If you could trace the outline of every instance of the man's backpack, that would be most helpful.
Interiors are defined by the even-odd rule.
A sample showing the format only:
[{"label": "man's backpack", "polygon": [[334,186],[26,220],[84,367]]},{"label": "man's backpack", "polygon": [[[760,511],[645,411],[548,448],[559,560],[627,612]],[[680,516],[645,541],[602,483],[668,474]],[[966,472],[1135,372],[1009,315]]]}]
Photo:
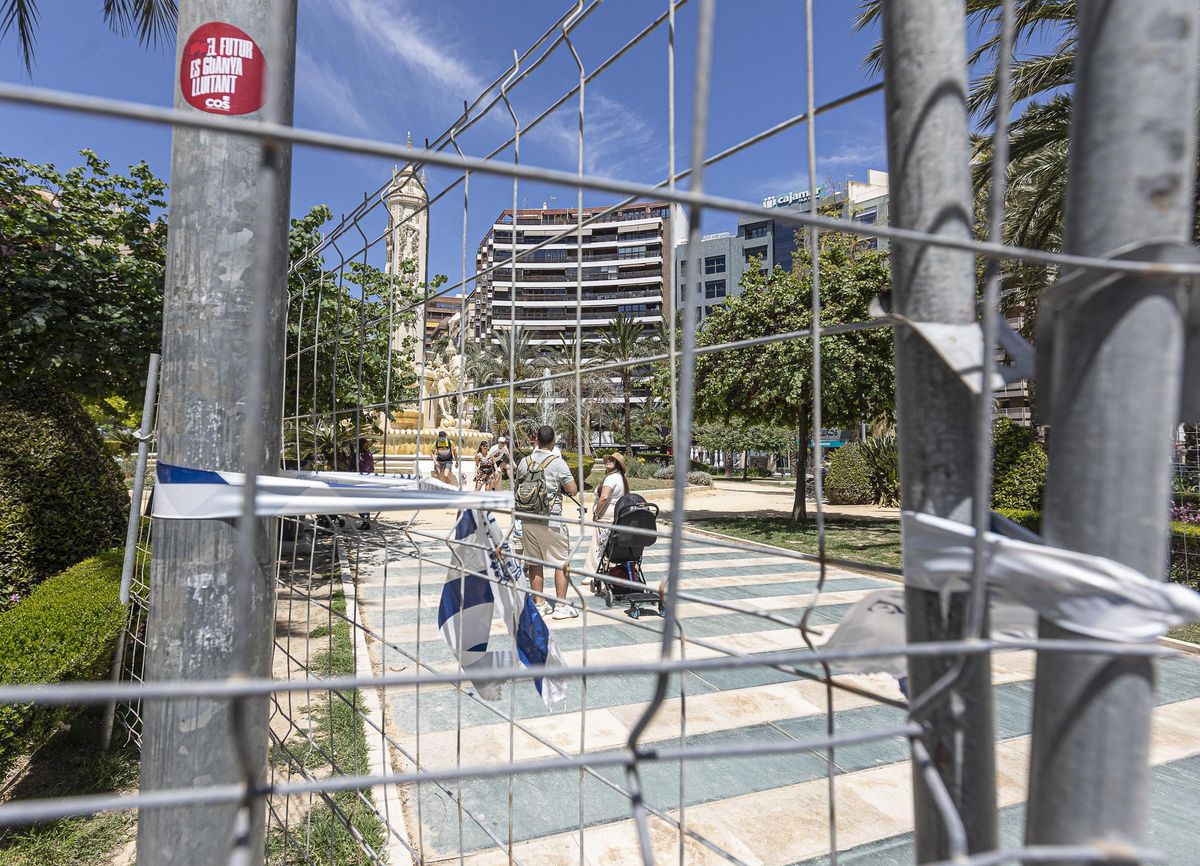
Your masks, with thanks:
[{"label": "man's backpack", "polygon": [[552,455],[539,464],[534,464],[531,460],[527,461],[525,470],[521,475],[514,497],[516,510],[535,515],[549,515],[553,504],[555,491],[551,491],[546,482],[545,469],[557,458]]},{"label": "man's backpack", "polygon": [[453,461],[453,453],[452,444],[449,439],[440,439],[435,442],[436,457],[439,462],[447,463]]}]

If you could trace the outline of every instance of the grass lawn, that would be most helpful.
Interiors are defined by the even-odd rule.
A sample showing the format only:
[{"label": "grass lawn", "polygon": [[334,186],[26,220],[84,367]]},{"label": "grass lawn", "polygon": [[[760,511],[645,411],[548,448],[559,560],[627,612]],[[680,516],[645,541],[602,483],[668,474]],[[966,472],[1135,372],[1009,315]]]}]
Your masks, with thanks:
[{"label": "grass lawn", "polygon": [[[826,551],[828,556],[871,564],[899,568],[901,564],[900,541],[900,525],[899,520],[839,517],[826,519]],[[748,516],[735,518],[717,518],[694,521],[695,527],[749,540],[813,554],[817,554],[817,537],[815,519],[798,527],[786,518]]]},{"label": "grass lawn", "polygon": [[[266,863],[270,866],[298,866],[304,864],[355,866],[372,862],[353,837],[357,833],[375,852],[382,852],[386,843],[385,828],[375,812],[354,791],[332,794],[336,809],[324,800],[313,807],[305,823],[307,837],[294,832],[287,837],[279,826],[271,826],[267,839]],[[362,775],[370,772],[364,723],[359,715],[363,710],[361,693],[355,690],[320,694],[303,710],[306,717],[296,720],[302,724],[307,722],[307,736],[298,733],[283,744],[272,747],[269,761],[276,768],[299,763],[311,775],[318,778],[329,775],[335,769],[345,775]],[[309,665],[310,672],[320,677],[349,676],[355,673],[354,643],[349,623],[336,618],[331,628],[323,624],[311,630],[309,638],[328,638],[326,648],[314,656]],[[345,615],[346,605],[343,591],[337,588],[332,595],[331,608]],[[373,802],[368,790],[364,797]],[[345,826],[348,819],[353,832]]]},{"label": "grass lawn", "polygon": [[[6,801],[132,791],[138,786],[139,756],[134,746],[103,753],[99,752],[99,733],[103,709],[95,707],[78,715],[37,753],[22,776],[4,796]],[[125,811],[80,818],[74,817],[23,827],[0,829],[0,864],[7,866],[97,866],[110,863],[117,851],[133,839],[135,831],[135,812]]]}]

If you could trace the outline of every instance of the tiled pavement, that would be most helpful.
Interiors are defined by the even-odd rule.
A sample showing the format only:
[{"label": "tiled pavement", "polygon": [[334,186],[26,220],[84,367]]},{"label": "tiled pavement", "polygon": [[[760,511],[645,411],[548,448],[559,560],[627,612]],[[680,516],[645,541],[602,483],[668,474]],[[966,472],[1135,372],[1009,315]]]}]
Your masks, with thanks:
[{"label": "tiled pavement", "polygon": [[[749,864],[818,864],[828,861],[826,764],[823,752],[688,762],[682,787],[687,826]],[[514,778],[463,782],[463,802],[471,814],[459,825],[454,799],[434,784],[420,790],[420,841],[430,862],[458,857],[460,846],[470,863],[508,863],[492,837],[507,841],[511,827],[516,859],[526,864],[579,863],[580,772],[572,770]],[[530,734],[515,731],[484,702],[446,687],[388,691],[391,731],[411,755],[419,750],[422,767],[454,767],[461,728],[461,760],[465,765],[517,759],[547,758],[555,754],[539,737],[572,754],[580,749],[582,693],[580,682],[571,682],[566,706],[549,715],[527,682],[495,705],[503,714],[511,710]],[[678,744],[681,714],[680,687],[685,691],[688,745],[807,738],[825,732],[824,686],[768,669],[754,668],[675,676],[670,695],[645,741]],[[1168,852],[1171,863],[1188,863],[1200,845],[1200,828],[1190,816],[1200,791],[1200,659],[1187,657],[1161,663],[1153,751],[1152,844]],[[905,741],[896,739],[837,749],[838,836],[841,864],[911,864],[910,772]],[[421,663],[449,671],[454,663],[436,628],[437,604],[446,569],[413,561],[410,548],[394,542],[386,553],[362,547],[359,592],[366,620],[392,647],[371,646],[387,670],[415,670],[418,651]],[[686,546],[682,588],[697,596],[798,617],[815,589],[816,566],[782,557],[691,543]],[[996,655],[994,667],[1001,830],[1006,844],[1016,844],[1021,834],[1033,667],[1029,653]],[[798,630],[691,601],[680,608],[689,659],[717,655],[713,645],[748,653],[803,647]],[[585,744],[592,753],[619,748],[652,692],[652,676],[621,676],[588,679]],[[611,864],[638,861],[628,799],[593,778],[583,777],[586,862]],[[646,614],[639,621],[590,618],[586,627],[586,662],[649,661],[657,656],[660,619]],[[812,621],[820,628],[835,624],[849,605],[866,592],[893,583],[833,569]],[[838,691],[835,719],[838,732],[861,731],[898,724],[901,711],[855,695]],[[681,793],[680,765],[649,764],[641,772],[647,802],[678,817]],[[583,618],[549,623],[569,663],[584,663]],[[677,832],[662,821],[651,820],[660,862],[677,862]],[[643,566],[651,586],[666,576],[666,546],[649,549]],[[837,675],[886,694],[898,695],[890,678]],[[688,863],[724,862],[689,840]],[[445,563],[448,553],[440,542],[422,541],[422,554]],[[410,798],[410,834],[416,843],[417,801]],[[623,771],[610,767],[599,774],[623,785]],[[496,640],[507,643],[497,622]]]}]

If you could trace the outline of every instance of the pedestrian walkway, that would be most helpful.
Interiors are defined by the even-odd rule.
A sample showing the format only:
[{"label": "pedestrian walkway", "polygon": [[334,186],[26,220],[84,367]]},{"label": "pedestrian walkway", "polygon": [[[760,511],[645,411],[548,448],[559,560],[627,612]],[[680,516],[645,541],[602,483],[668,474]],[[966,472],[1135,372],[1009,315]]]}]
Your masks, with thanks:
[{"label": "pedestrian walkway", "polygon": [[[469,864],[506,864],[510,836],[516,861],[531,864],[578,864],[582,837],[587,863],[639,862],[628,797],[576,769],[506,779],[472,780],[462,783],[463,820],[459,821],[456,784],[426,784],[410,796],[409,834],[424,847],[428,861],[457,860],[461,849]],[[493,705],[445,685],[388,691],[389,729],[410,758],[425,768],[549,758],[557,754],[600,753],[621,748],[654,689],[652,675],[571,680],[565,706],[549,714],[527,682]],[[685,821],[688,829],[747,863],[819,865],[829,858],[827,756],[823,751],[753,758],[727,758],[643,766],[641,780],[648,804]],[[817,565],[777,555],[689,542],[685,547],[681,590],[696,597],[679,605],[686,658],[804,648],[798,628],[706,604],[709,600],[798,621],[816,588]],[[768,667],[673,675],[668,698],[642,742],[693,746],[811,738],[825,734],[825,685]],[[389,551],[361,548],[359,574],[363,616],[384,641],[374,643],[375,663],[388,671],[456,668],[437,630],[437,607],[446,567],[413,559],[417,551],[389,531]],[[906,741],[899,738],[835,750],[839,863],[911,864],[911,775]],[[1172,863],[1188,862],[1200,843],[1200,829],[1171,809],[1175,802],[1195,802],[1200,789],[1200,727],[1191,723],[1200,709],[1200,659],[1186,657],[1161,663],[1153,750],[1152,845],[1166,851]],[[1005,653],[994,658],[998,783],[1005,843],[1017,844],[1021,833],[1034,661],[1030,653]],[[572,620],[548,621],[556,640],[571,665],[647,661],[657,658],[662,619],[647,614],[635,622],[583,590],[589,602],[615,618],[589,613]],[[831,569],[811,620],[822,643],[850,604],[873,589],[895,585],[882,579]],[[893,726],[905,720],[902,710],[854,693],[837,691],[834,712],[836,730],[849,733]],[[659,862],[678,862],[678,830],[659,819],[651,819]],[[900,696],[894,679],[834,671],[838,680],[893,699]],[[647,550],[644,567],[651,586],[666,578],[668,550],[662,541]],[[726,862],[690,836],[685,843],[689,863]],[[445,564],[449,553],[442,541],[420,541],[420,556]],[[596,773],[613,785],[624,786],[623,769],[606,767]],[[498,622],[492,632],[498,642],[507,641]]]}]

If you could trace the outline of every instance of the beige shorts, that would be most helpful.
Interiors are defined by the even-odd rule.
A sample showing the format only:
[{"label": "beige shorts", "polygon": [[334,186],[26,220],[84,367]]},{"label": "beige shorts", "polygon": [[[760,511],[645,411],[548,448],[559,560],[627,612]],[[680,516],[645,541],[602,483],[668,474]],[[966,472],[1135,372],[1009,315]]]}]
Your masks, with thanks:
[{"label": "beige shorts", "polygon": [[547,524],[535,523],[522,520],[524,555],[531,561],[526,563],[536,565],[542,562],[556,563],[558,568],[567,562],[569,555],[569,538],[565,528],[561,523]]}]

